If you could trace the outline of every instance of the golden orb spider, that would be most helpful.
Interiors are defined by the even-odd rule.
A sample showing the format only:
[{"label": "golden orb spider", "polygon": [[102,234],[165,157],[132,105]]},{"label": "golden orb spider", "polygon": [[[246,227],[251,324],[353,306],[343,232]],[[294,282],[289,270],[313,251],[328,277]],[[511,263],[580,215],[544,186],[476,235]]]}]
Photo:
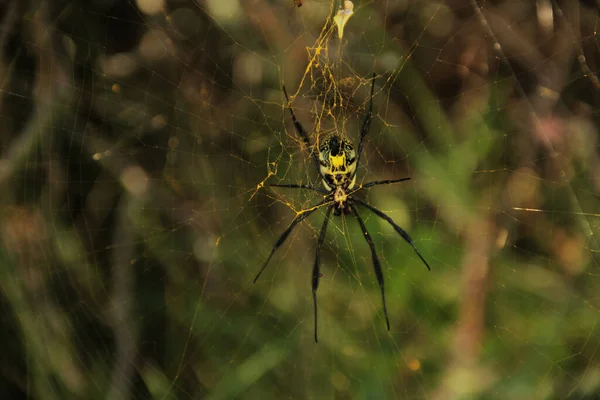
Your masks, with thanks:
[{"label": "golden orb spider", "polygon": [[253,281],[255,283],[267,266],[275,252],[286,240],[293,228],[319,208],[328,204],[326,213],[317,244],[315,261],[312,272],[312,289],[314,309],[314,340],[318,343],[317,326],[317,307],[316,294],[319,283],[320,273],[320,250],[324,240],[330,216],[332,211],[337,216],[354,213],[370,249],[375,273],[380,287],[384,314],[389,332],[390,326],[386,304],[382,269],[371,237],[357,209],[356,204],[364,206],[381,218],[387,221],[404,240],[412,246],[415,252],[430,271],[430,267],[418,250],[411,237],[386,214],[363,200],[354,196],[355,191],[379,185],[385,185],[410,180],[410,177],[389,180],[375,181],[361,184],[355,189],[357,168],[363,148],[363,139],[368,134],[372,115],[375,77],[373,73],[370,95],[369,108],[362,125],[357,153],[349,141],[337,133],[329,135],[316,153],[311,145],[309,136],[294,114],[285,86],[283,90],[295,128],[309,150],[322,179],[323,188],[316,187],[304,184],[271,184],[270,187],[298,188],[316,191],[324,195],[323,200],[306,210],[300,212],[276,241],[267,259]]}]

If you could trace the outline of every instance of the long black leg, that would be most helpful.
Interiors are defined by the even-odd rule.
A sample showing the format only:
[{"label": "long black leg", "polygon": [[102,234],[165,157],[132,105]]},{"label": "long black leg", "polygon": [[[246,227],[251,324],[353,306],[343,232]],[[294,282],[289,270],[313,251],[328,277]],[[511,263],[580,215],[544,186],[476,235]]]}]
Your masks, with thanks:
[{"label": "long black leg", "polygon": [[403,178],[390,180],[374,181],[366,183],[361,185],[360,188],[368,188],[373,186],[390,184],[409,180],[412,178],[408,177],[405,177],[407,178]]},{"label": "long black leg", "polygon": [[373,111],[373,97],[374,93],[375,73],[373,73],[371,91],[370,95],[369,108],[362,125],[360,136],[360,139],[358,151],[358,158],[359,162],[362,153],[363,145],[363,141],[364,137],[368,134],[373,114],[372,109]]},{"label": "long black leg", "polygon": [[306,146],[309,150],[314,161],[318,172],[319,170],[319,161],[318,156],[311,144],[309,136],[305,129],[303,128],[302,124],[298,121],[292,108],[290,102],[285,86],[283,86],[283,91],[286,99],[287,105],[291,115],[293,123],[298,133],[302,138]]},{"label": "long black leg", "polygon": [[316,294],[319,283],[320,277],[320,249],[324,240],[331,212],[335,204],[333,204],[328,207],[326,214],[325,219],[322,226],[316,250],[316,255],[312,273],[312,289],[314,309],[314,338],[316,343],[318,343],[317,326],[317,305]]},{"label": "long black leg", "polygon": [[384,284],[384,280],[382,271],[376,252],[372,239],[363,221],[358,212],[357,208],[353,205],[351,205],[352,210],[354,213],[361,227],[364,236],[369,246],[371,251],[373,264],[375,272],[381,291],[382,300],[384,313],[387,325],[388,332],[390,329],[390,325],[387,310],[385,297]]},{"label": "long black leg", "polygon": [[294,188],[308,189],[311,190],[324,194],[329,194],[330,192],[323,188],[315,187],[310,185],[302,184],[270,184],[266,186],[273,187]]},{"label": "long black leg", "polygon": [[432,270],[421,254],[418,250],[415,244],[410,236],[400,227],[387,215],[383,212],[376,208],[370,205],[366,202],[358,198],[353,197],[353,200],[359,203],[367,208],[383,219],[390,223],[399,235],[408,243],[412,246],[415,252],[426,266],[428,270]]},{"label": "long black leg", "polygon": [[267,266],[270,260],[277,249],[282,245],[289,235],[293,228],[311,214],[318,208],[330,200],[325,198],[324,200],[315,205],[309,209],[304,211],[296,216],[285,231],[281,235],[276,242],[272,249],[270,254],[262,267],[256,276],[253,281],[255,283]]}]

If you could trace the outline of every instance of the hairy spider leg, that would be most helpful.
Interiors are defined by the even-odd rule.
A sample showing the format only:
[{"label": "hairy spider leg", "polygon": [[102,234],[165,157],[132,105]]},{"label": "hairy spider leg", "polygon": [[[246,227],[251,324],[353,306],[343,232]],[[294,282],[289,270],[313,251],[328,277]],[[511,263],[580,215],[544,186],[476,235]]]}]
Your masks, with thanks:
[{"label": "hairy spider leg", "polygon": [[425,260],[417,248],[414,242],[411,237],[386,214],[380,210],[372,206],[366,202],[358,198],[353,198],[356,202],[362,205],[367,208],[373,212],[381,218],[385,220],[392,225],[392,226],[401,237],[408,243],[412,246],[415,252],[428,269],[431,270],[430,266]]},{"label": "hairy spider leg", "polygon": [[360,140],[358,149],[357,164],[360,160],[363,148],[363,141],[364,137],[368,134],[370,127],[370,123],[372,119],[373,113],[373,107],[374,85],[376,76],[374,72],[372,76],[371,94],[370,92],[369,108],[363,122],[360,134]]},{"label": "hairy spider leg", "polygon": [[320,273],[320,250],[324,240],[330,216],[335,204],[333,204],[328,207],[317,244],[315,260],[312,273],[312,289],[314,309],[314,338],[316,343],[318,343],[317,312],[317,301],[316,294],[318,287],[321,274]]},{"label": "hairy spider leg", "polygon": [[360,189],[361,188],[365,189],[373,186],[382,185],[388,185],[386,184],[396,183],[409,180],[412,179],[409,177],[405,177],[405,178],[377,181],[372,181],[361,185]]},{"label": "hairy spider leg", "polygon": [[266,186],[273,187],[293,188],[302,189],[307,189],[315,191],[324,194],[329,194],[330,192],[323,188],[311,186],[312,185],[300,184],[270,184]]},{"label": "hairy spider leg", "polygon": [[290,224],[287,229],[283,232],[276,242],[271,251],[269,256],[260,270],[256,276],[253,281],[255,283],[262,273],[266,268],[270,260],[274,254],[277,249],[282,245],[289,235],[295,226],[305,219],[311,214],[330,200],[326,197],[325,199],[313,206],[309,209],[302,212],[298,214]]},{"label": "hairy spider leg", "polygon": [[319,161],[318,156],[314,149],[312,145],[308,134],[296,117],[290,102],[285,86],[282,87],[286,100],[288,109],[291,115],[293,123],[298,133],[302,138],[307,148],[308,148],[315,163],[317,170],[319,170]]},{"label": "hairy spider leg", "polygon": [[380,287],[384,314],[386,321],[388,332],[390,329],[390,324],[388,316],[386,303],[385,296],[384,283],[384,279],[381,266],[377,256],[374,244],[370,235],[366,227],[355,206],[350,206],[356,217],[359,223],[365,239],[369,245],[372,257],[372,260],[377,280]]}]

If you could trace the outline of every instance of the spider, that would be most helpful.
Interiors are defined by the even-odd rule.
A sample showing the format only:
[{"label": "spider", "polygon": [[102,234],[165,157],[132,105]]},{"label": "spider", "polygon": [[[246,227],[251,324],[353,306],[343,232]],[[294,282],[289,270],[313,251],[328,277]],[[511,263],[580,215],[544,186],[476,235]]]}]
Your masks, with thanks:
[{"label": "spider", "polygon": [[316,294],[321,276],[320,269],[320,250],[324,241],[328,224],[332,211],[335,216],[354,214],[360,226],[365,239],[369,245],[376,277],[380,288],[384,314],[388,331],[390,327],[386,304],[382,269],[371,237],[357,209],[357,205],[361,205],[389,223],[402,238],[413,247],[414,251],[430,271],[430,267],[418,250],[411,237],[386,214],[353,194],[357,191],[379,185],[385,185],[410,180],[410,177],[395,179],[369,182],[356,186],[356,171],[363,149],[363,139],[368,133],[372,117],[375,74],[373,74],[371,86],[369,108],[362,124],[359,143],[357,152],[351,143],[337,132],[329,135],[316,153],[311,143],[307,132],[296,118],[284,85],[283,90],[295,129],[301,137],[308,149],[322,180],[323,188],[313,186],[305,184],[273,184],[268,186],[312,190],[324,195],[323,200],[306,210],[300,211],[287,228],[276,241],[267,259],[253,281],[255,283],[263,272],[276,251],[284,242],[295,227],[320,207],[327,206],[324,220],[317,243],[315,260],[312,271],[312,291],[314,310],[314,339],[318,344],[317,325],[317,303]]}]

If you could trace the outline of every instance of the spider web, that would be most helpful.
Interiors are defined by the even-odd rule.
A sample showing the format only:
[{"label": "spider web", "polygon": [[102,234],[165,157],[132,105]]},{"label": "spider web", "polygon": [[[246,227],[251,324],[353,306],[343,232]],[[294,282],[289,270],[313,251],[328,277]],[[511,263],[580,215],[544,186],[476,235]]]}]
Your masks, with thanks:
[{"label": "spider web", "polygon": [[[600,168],[598,137],[598,11],[591,2],[427,1],[356,2],[341,36],[332,19],[344,5],[337,1],[146,0],[66,3],[34,0],[2,4],[2,114],[6,134],[1,137],[0,178],[2,205],[1,289],[4,397],[67,398],[327,398],[595,398],[600,391],[600,329],[598,255]],[[323,197],[313,191],[268,187],[280,183],[322,184],[309,152],[293,126],[281,86],[287,87],[293,110],[317,147],[329,133],[338,132],[358,146],[361,125],[368,108],[372,73],[375,77],[373,118],[358,169],[357,182],[411,177],[411,181],[369,188],[362,197],[407,230],[432,269],[429,273],[411,248],[386,221],[360,207],[383,268],[391,331],[387,331],[368,245],[354,216],[332,217],[321,252],[321,274],[318,295],[319,344],[314,344],[311,272],[326,207],[321,208],[294,229],[255,284],[251,283],[276,241],[297,214],[313,208]]]}]

